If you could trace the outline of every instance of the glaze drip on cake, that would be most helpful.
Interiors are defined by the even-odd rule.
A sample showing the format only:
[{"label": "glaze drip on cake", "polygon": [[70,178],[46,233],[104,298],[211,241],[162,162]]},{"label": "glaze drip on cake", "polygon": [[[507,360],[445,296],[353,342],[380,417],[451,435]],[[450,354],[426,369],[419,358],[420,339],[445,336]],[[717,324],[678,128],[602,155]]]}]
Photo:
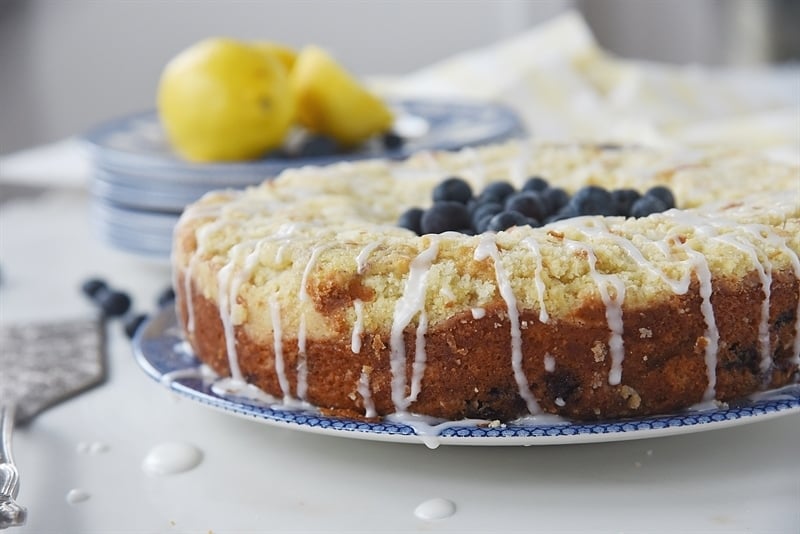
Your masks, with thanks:
[{"label": "glaze drip on cake", "polygon": [[[176,230],[174,259],[179,311],[186,335],[198,357],[223,376],[255,386],[287,403],[308,402],[327,412],[372,418],[398,412],[446,418],[508,419],[546,412],[583,420],[670,412],[704,401],[737,399],[759,390],[798,382],[800,369],[800,173],[797,168],[747,158],[728,151],[693,152],[690,166],[682,157],[641,148],[605,150],[596,147],[511,143],[453,153],[425,153],[400,163],[377,161],[288,171],[275,180],[242,193],[214,192],[186,210]],[[473,236],[451,233],[418,236],[391,224],[409,206],[424,206],[434,186],[446,176],[459,175],[476,187],[500,178],[518,183],[533,174],[546,175],[552,184],[574,191],[587,183],[644,190],[657,184],[670,186],[680,208],[638,219],[593,216],[562,220],[539,228],[519,227]]]}]

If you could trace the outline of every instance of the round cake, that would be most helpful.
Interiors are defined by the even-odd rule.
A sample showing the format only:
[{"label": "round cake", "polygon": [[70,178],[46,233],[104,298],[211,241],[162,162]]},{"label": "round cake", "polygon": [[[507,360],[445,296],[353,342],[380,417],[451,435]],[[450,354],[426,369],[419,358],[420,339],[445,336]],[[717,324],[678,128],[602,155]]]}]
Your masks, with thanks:
[{"label": "round cake", "polygon": [[[555,414],[574,420],[610,419],[670,413],[705,402],[730,402],[763,390],[798,383],[800,369],[800,169],[722,149],[667,151],[636,147],[545,144],[530,141],[515,142],[455,152],[426,152],[401,162],[378,160],[290,170],[250,190],[213,192],[186,209],[176,229],[173,258],[178,313],[186,336],[198,359],[228,379],[230,390],[253,386],[287,404],[313,406],[327,414],[370,419],[395,414],[416,414],[449,420],[469,418],[509,421],[530,415]],[[478,192],[499,181],[520,189],[533,175],[573,195],[587,186],[640,191],[667,187],[677,207],[639,217],[599,215],[553,217],[545,224],[517,224],[503,230],[430,233],[412,231],[397,224],[411,208],[433,211],[435,191],[445,179],[457,177]]]}]

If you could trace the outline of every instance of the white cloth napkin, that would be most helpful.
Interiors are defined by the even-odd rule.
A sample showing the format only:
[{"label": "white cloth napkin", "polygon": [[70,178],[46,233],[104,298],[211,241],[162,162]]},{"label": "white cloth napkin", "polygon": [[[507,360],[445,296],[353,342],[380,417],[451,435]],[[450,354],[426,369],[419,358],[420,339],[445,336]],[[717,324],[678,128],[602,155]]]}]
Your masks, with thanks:
[{"label": "white cloth napkin", "polygon": [[571,11],[525,33],[482,49],[465,52],[399,79],[382,85],[381,89],[394,96],[404,96],[483,99],[505,103],[519,112],[532,135],[542,138],[666,145],[732,144],[748,149],[767,151],[772,155],[800,163],[800,65],[740,69],[703,67],[696,65],[679,66],[649,62],[625,60],[611,56],[599,47],[586,23],[577,12]]}]

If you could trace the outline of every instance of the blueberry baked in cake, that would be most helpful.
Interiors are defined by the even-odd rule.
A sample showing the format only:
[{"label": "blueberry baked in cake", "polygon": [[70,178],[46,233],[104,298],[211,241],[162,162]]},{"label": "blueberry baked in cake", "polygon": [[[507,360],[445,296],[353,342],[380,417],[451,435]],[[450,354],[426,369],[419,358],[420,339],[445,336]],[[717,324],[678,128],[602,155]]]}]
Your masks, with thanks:
[{"label": "blueberry baked in cake", "polygon": [[800,169],[725,150],[668,152],[646,148],[514,142],[455,152],[425,152],[402,162],[377,160],[291,170],[250,190],[213,192],[186,209],[176,229],[173,256],[178,311],[185,335],[198,358],[232,383],[252,385],[281,400],[315,406],[325,413],[364,418],[410,413],[452,420],[471,418],[508,421],[531,414],[550,413],[581,421],[671,413],[705,401],[729,402],[762,390],[798,383],[800,367]]}]

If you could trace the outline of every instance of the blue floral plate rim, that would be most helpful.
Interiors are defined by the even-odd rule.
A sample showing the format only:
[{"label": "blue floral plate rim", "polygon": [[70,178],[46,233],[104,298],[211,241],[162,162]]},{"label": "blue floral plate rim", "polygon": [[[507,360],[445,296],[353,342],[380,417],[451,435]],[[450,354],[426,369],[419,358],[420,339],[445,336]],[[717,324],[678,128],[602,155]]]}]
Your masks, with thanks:
[{"label": "blue floral plate rim", "polygon": [[771,392],[762,393],[740,403],[710,409],[692,410],[676,414],[604,422],[553,422],[546,419],[540,422],[500,425],[451,422],[440,426],[416,425],[412,423],[388,421],[370,422],[322,415],[311,410],[294,409],[260,403],[252,400],[221,395],[212,390],[211,382],[201,377],[203,369],[200,362],[189,352],[181,348],[187,346],[181,335],[174,308],[167,306],[154,315],[138,330],[133,342],[134,355],[138,364],[149,376],[174,392],[225,413],[251,419],[261,423],[301,431],[367,440],[403,443],[424,443],[430,447],[441,445],[478,445],[482,446],[545,445],[607,442],[663,437],[739,426],[800,412],[800,383]]}]

